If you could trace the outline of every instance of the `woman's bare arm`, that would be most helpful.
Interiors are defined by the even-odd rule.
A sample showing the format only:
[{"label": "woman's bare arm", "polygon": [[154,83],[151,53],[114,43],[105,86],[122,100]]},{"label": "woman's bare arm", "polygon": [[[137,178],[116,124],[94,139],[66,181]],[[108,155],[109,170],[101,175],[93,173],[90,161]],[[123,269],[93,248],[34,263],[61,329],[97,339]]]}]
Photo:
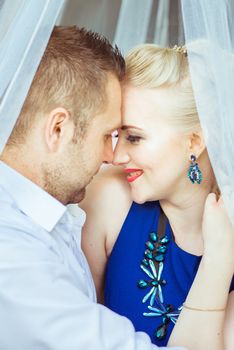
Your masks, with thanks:
[{"label": "woman's bare arm", "polygon": [[225,350],[230,350],[234,349],[234,291],[232,291],[229,296],[228,301],[227,309],[225,319],[224,336]]},{"label": "woman's bare arm", "polygon": [[203,224],[204,250],[204,254],[200,264],[198,272],[186,300],[185,305],[193,309],[184,307],[175,326],[169,341],[169,345],[173,345],[180,344],[190,350],[203,350],[207,349],[218,350],[232,350],[224,347],[224,323],[227,306],[230,285],[234,270],[234,230],[227,216],[222,200],[217,203],[214,194],[208,196],[205,208]]},{"label": "woman's bare arm", "polygon": [[82,231],[82,248],[88,260],[95,284],[98,302],[103,303],[104,299],[103,295],[105,270],[108,257],[111,253],[112,249],[131,204],[130,194],[128,184],[123,175],[123,170],[115,167],[110,167],[101,170],[95,177],[91,184],[88,186],[85,199],[80,203],[80,207],[86,211],[87,217],[85,224]]}]

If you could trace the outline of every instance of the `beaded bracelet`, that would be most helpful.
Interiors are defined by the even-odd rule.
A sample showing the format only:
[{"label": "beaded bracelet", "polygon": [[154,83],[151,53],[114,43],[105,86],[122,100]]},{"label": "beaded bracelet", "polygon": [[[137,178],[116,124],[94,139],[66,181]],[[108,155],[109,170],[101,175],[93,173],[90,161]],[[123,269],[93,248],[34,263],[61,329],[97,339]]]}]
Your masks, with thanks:
[{"label": "beaded bracelet", "polygon": [[207,309],[197,308],[191,307],[187,305],[184,303],[183,306],[183,308],[195,311],[211,312],[216,312],[225,311],[225,308],[219,309]]}]

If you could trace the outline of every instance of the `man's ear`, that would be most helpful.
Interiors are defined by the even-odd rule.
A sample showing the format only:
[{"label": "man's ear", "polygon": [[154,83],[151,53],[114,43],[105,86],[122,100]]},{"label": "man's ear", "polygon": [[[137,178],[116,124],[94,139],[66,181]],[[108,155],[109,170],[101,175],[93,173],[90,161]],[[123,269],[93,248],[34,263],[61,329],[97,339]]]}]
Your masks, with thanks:
[{"label": "man's ear", "polygon": [[206,146],[203,133],[200,129],[199,131],[191,133],[188,137],[187,149],[188,151],[188,159],[189,157],[189,160],[191,155],[195,155],[197,160],[204,150],[206,150]]},{"label": "man's ear", "polygon": [[57,151],[60,145],[64,140],[64,136],[65,137],[70,134],[71,118],[70,114],[66,109],[62,107],[59,107],[52,110],[51,111],[48,116],[47,119],[45,127],[45,141],[48,148],[51,152],[53,152]]}]

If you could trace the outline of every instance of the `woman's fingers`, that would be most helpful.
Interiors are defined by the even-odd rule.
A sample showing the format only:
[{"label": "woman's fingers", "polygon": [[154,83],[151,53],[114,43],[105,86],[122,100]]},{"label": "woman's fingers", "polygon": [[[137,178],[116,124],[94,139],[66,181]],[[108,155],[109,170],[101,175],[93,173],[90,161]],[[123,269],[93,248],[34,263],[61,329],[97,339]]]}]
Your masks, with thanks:
[{"label": "woman's fingers", "polygon": [[210,256],[217,256],[217,252],[220,259],[224,259],[231,264],[229,265],[234,267],[234,228],[228,216],[228,214],[224,204],[223,198],[221,197],[217,200],[216,196],[213,192],[207,196],[205,204],[202,227],[204,244],[204,252],[207,253],[208,252]]},{"label": "woman's fingers", "polygon": [[217,204],[217,202],[216,195],[213,193],[209,193],[206,200],[205,205],[206,210],[207,208],[212,207]]}]

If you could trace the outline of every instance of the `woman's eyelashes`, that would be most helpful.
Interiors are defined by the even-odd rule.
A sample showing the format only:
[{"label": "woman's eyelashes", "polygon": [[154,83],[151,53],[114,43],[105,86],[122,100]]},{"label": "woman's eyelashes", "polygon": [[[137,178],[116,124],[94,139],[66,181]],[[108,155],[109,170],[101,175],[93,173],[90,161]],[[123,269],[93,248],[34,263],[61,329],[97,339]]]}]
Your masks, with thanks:
[{"label": "woman's eyelashes", "polygon": [[143,137],[138,135],[130,134],[129,131],[123,130],[119,129],[121,130],[116,130],[116,131],[112,133],[112,137],[117,138],[119,138],[119,141],[124,139],[128,142],[132,144],[135,144],[141,142],[139,141],[143,139]]},{"label": "woman's eyelashes", "polygon": [[126,135],[126,140],[131,143],[134,144],[139,143],[142,138],[142,137],[134,135]]}]

